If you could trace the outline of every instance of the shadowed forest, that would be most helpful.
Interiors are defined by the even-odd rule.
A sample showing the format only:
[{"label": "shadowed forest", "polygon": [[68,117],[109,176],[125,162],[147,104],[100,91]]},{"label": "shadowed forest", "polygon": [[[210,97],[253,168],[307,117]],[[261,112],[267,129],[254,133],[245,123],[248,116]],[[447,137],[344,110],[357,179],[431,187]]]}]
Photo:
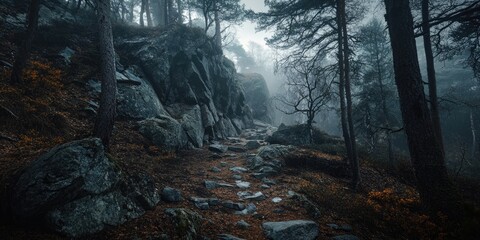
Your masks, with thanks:
[{"label": "shadowed forest", "polygon": [[253,239],[293,240],[314,239],[352,240],[365,239],[480,239],[480,233],[480,110],[480,1],[476,0],[69,0],[0,0],[0,239],[188,239],[213,239],[230,240]]}]

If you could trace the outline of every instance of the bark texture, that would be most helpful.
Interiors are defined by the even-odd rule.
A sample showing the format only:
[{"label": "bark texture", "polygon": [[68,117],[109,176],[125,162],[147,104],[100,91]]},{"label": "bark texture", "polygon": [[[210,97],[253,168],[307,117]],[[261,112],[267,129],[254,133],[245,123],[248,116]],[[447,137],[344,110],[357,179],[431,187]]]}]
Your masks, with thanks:
[{"label": "bark texture", "polygon": [[345,7],[346,9],[345,0],[339,0],[340,4],[338,10],[342,19],[341,24],[342,38],[344,54],[343,55],[344,58],[345,86],[347,109],[346,108],[348,126],[350,138],[351,156],[351,160],[350,160],[352,171],[352,186],[355,190],[359,186],[361,181],[360,174],[359,161],[357,153],[356,144],[355,132],[353,120],[352,107],[353,103],[352,102],[351,86],[350,75],[350,63],[349,54],[350,52],[348,40],[347,21]]},{"label": "bark texture", "polygon": [[428,81],[429,91],[429,101],[430,105],[431,117],[432,118],[435,136],[436,136],[440,145],[442,152],[444,153],[443,141],[441,127],[439,108],[437,94],[437,87],[436,80],[434,59],[431,41],[431,37],[429,19],[429,0],[422,0],[422,24],[423,36],[424,48],[426,60]]},{"label": "bark texture", "polygon": [[400,100],[400,105],[410,153],[416,176],[418,190],[422,200],[432,213],[440,211],[454,217],[461,215],[460,200],[459,196],[448,177],[443,154],[440,144],[435,136],[433,124],[427,104],[417,56],[417,52],[413,29],[413,19],[408,0],[385,0],[386,10],[386,15],[393,54],[395,78]]},{"label": "bark texture", "polygon": [[116,115],[116,95],[117,83],[115,77],[115,58],[110,15],[110,0],[97,0],[97,20],[99,36],[100,62],[101,60],[100,73],[101,86],[100,105],[94,128],[94,136],[100,138],[105,146],[108,147],[110,140]]}]

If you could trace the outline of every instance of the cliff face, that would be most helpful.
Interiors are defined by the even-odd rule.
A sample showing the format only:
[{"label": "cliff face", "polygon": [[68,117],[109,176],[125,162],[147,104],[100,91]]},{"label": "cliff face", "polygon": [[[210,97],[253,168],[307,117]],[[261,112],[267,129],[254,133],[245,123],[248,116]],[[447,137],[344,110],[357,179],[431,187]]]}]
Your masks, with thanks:
[{"label": "cliff face", "polygon": [[215,139],[221,139],[240,134],[241,130],[252,124],[251,110],[247,104],[243,91],[236,78],[236,73],[234,64],[222,55],[220,50],[198,29],[192,29],[182,26],[176,26],[162,32],[146,33],[133,36],[129,34],[119,34],[115,40],[119,63],[117,63],[117,79],[119,83],[119,95],[118,110],[121,117],[140,120],[154,118],[168,119],[169,126],[180,125],[186,133],[188,141],[177,141],[180,145],[162,144],[171,140],[160,140],[177,134],[163,134],[164,130],[161,123],[152,124],[152,121],[140,121],[139,124],[143,134],[158,145],[164,145],[170,148],[177,149],[192,145],[196,147],[202,146],[204,141]]}]

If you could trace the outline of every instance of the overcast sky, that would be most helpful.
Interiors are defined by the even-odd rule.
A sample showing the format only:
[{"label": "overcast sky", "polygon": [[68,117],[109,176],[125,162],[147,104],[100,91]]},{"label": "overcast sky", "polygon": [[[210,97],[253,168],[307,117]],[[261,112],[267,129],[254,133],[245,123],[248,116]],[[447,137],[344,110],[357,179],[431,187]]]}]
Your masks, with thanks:
[{"label": "overcast sky", "polygon": [[[266,45],[264,38],[271,36],[271,33],[263,32],[256,32],[255,27],[256,29],[256,24],[249,21],[245,21],[241,26],[236,27],[236,34],[239,41],[246,47],[249,41],[253,41],[263,46],[267,46]],[[264,0],[240,0],[245,5],[247,9],[251,9],[256,12],[267,11],[268,9],[264,4]]]}]

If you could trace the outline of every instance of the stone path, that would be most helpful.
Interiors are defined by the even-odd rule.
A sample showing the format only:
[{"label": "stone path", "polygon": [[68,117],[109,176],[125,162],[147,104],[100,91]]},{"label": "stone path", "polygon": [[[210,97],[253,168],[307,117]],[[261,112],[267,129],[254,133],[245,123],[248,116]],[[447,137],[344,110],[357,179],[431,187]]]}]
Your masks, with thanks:
[{"label": "stone path", "polygon": [[[321,214],[315,206],[309,207],[307,211],[304,206],[312,203],[302,195],[291,191],[289,184],[281,181],[281,173],[283,166],[281,158],[290,151],[291,147],[279,145],[268,145],[263,139],[274,130],[269,127],[259,127],[255,129],[247,129],[240,137],[233,137],[221,142],[216,142],[203,148],[211,153],[207,172],[199,171],[198,174],[206,177],[198,188],[204,188],[207,193],[197,189],[200,193],[211,195],[213,197],[185,196],[190,204],[188,208],[208,219],[211,214],[219,212],[229,215],[227,219],[238,219],[237,221],[227,222],[217,222],[210,220],[215,224],[234,225],[238,231],[221,233],[217,239],[241,239],[247,235],[246,239],[315,239],[319,234],[319,226],[315,221]],[[169,188],[163,191],[172,194],[165,199],[178,199],[182,197],[177,193]],[[248,236],[248,231],[260,228],[264,236]],[[332,223],[334,227],[339,225]],[[197,231],[193,226],[193,232]],[[239,234],[243,236],[234,235]]]}]

